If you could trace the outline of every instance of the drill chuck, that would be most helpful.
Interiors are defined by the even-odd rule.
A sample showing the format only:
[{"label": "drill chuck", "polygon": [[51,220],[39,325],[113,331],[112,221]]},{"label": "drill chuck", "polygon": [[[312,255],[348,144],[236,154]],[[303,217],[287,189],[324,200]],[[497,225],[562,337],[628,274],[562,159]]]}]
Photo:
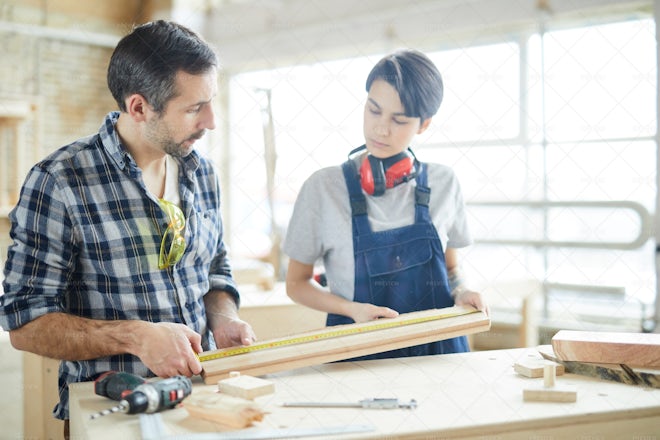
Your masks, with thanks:
[{"label": "drill chuck", "polygon": [[151,413],[156,412],[158,405],[157,397],[153,397],[149,398],[147,394],[152,393],[153,389],[141,391],[136,389],[135,391],[125,397],[119,404],[122,407],[121,412],[128,414]]}]

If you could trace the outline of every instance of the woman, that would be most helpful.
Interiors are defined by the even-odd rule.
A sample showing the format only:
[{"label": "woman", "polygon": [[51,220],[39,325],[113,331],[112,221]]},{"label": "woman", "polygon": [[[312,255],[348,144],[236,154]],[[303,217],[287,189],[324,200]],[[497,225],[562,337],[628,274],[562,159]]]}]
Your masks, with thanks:
[{"label": "woman", "polygon": [[[364,111],[364,145],[352,151],[344,165],[320,169],[305,182],[296,201],[283,249],[290,258],[286,280],[287,293],[296,302],[328,313],[327,326],[395,317],[400,313],[468,304],[489,313],[480,294],[465,288],[460,279],[456,249],[471,244],[459,184],[452,170],[444,165],[419,163],[408,146],[415,135],[423,133],[429,126],[441,103],[443,92],[442,76],[429,58],[416,50],[402,50],[386,56],[376,64],[366,80],[367,100]],[[439,342],[372,355],[367,358],[381,358],[469,351],[465,336]],[[314,264],[320,258],[323,262],[328,288],[314,282]]]}]

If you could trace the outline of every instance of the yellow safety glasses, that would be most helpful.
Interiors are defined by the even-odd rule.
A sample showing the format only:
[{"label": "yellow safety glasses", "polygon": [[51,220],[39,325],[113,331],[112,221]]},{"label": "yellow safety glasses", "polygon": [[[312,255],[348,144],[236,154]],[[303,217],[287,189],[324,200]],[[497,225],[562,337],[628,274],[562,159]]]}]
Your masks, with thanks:
[{"label": "yellow safety glasses", "polygon": [[164,199],[159,199],[160,206],[167,215],[169,219],[168,225],[164,233],[161,241],[158,266],[161,270],[172,266],[179,262],[183,255],[185,250],[186,244],[183,234],[185,226],[185,216],[178,206]]}]

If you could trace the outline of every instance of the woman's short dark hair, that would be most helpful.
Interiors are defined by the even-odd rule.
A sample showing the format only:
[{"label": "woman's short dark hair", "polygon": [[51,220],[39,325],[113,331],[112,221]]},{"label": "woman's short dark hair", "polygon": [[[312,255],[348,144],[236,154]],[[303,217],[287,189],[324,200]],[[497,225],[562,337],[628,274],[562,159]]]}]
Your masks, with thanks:
[{"label": "woman's short dark hair", "polygon": [[431,117],[437,113],[443,97],[443,83],[441,75],[434,63],[424,54],[415,50],[408,49],[396,51],[382,58],[371,71],[366,82],[366,89],[368,93],[374,80],[380,79],[385,81],[394,87],[397,91],[405,111],[406,116],[413,117],[419,117],[422,121]]},{"label": "woman's short dark hair", "polygon": [[108,86],[121,111],[126,112],[125,98],[133,94],[141,94],[156,112],[162,112],[169,100],[176,96],[176,75],[179,70],[194,75],[205,73],[218,65],[218,59],[212,48],[198,35],[184,26],[169,21],[160,20],[140,25],[120,40],[113,53],[109,65],[107,75]]}]

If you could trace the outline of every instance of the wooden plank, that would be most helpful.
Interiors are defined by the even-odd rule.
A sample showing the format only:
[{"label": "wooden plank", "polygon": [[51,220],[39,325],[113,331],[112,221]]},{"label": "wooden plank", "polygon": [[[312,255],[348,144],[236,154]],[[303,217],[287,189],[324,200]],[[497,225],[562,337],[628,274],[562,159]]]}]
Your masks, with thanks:
[{"label": "wooden plank", "polygon": [[23,402],[24,415],[23,420],[24,438],[39,438],[57,440],[63,439],[63,422],[52,416],[52,409],[59,400],[58,375],[59,361],[23,351],[23,387],[24,391]]},{"label": "wooden plank", "polygon": [[552,339],[552,345],[555,353],[560,360],[569,361],[614,364],[624,364],[630,367],[660,367],[660,334],[612,332],[599,332],[560,330]]},{"label": "wooden plank", "polygon": [[[318,331],[294,335],[288,339],[307,339],[311,336],[321,336],[325,333],[340,333],[347,330],[350,334],[328,338],[322,338],[303,343],[290,345],[277,345],[282,339],[262,342],[262,344],[273,343],[273,347],[206,361],[202,363],[204,370],[202,375],[206,384],[215,383],[235,371],[254,376],[352,358],[451,338],[489,330],[491,320],[482,312],[461,307],[454,307],[403,314],[396,318],[377,321],[392,323],[412,321],[437,315],[447,317],[411,324],[402,325],[379,330],[353,332],[373,326],[373,322],[329,327]],[[231,350],[215,350],[216,354]],[[456,317],[455,313],[464,313]]]},{"label": "wooden plank", "polygon": [[562,364],[566,372],[594,378],[626,384],[643,386],[653,388],[660,388],[660,369],[643,369],[637,367],[633,368],[623,364],[610,364],[590,363],[560,360],[554,353],[551,346],[541,346],[539,349],[540,354],[546,359]]}]

